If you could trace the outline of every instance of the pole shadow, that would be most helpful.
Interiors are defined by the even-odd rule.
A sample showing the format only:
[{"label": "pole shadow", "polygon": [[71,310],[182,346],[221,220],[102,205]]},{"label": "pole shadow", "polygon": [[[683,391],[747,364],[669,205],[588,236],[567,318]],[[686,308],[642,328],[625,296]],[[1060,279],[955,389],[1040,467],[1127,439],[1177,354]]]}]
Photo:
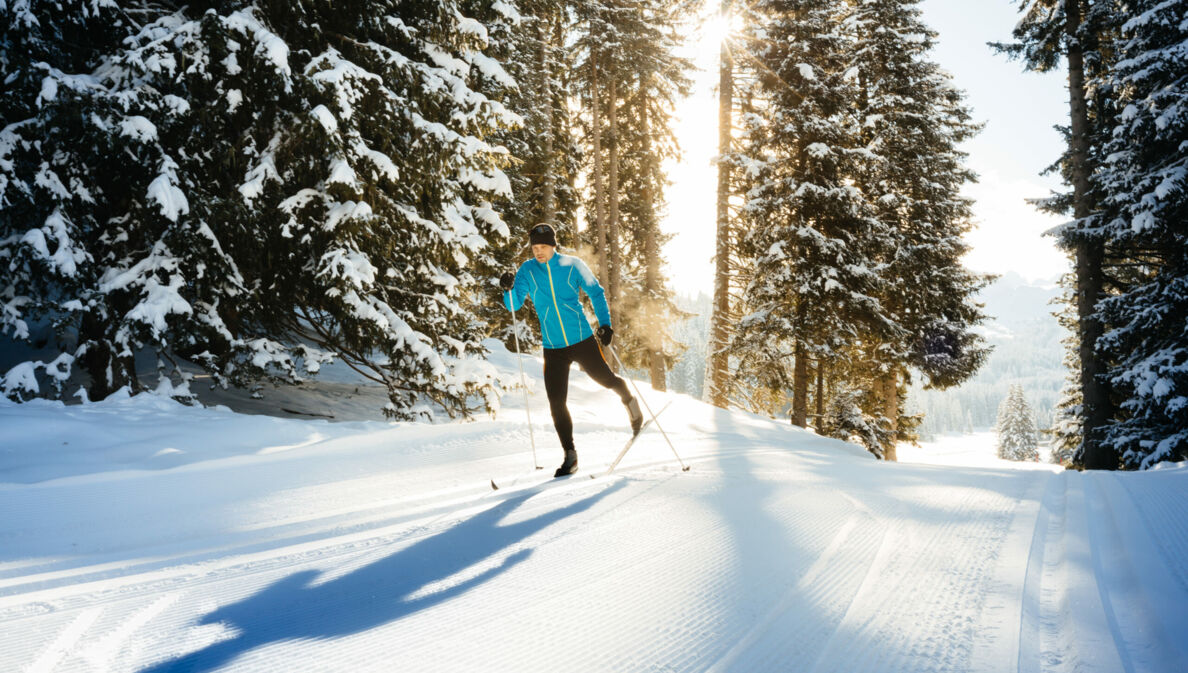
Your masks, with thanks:
[{"label": "pole shadow", "polygon": [[235,638],[214,643],[201,650],[142,669],[141,673],[214,670],[253,649],[276,642],[297,639],[330,639],[360,633],[401,619],[453,599],[513,568],[531,555],[532,549],[520,549],[482,572],[441,590],[423,594],[424,587],[485,561],[555,523],[587,510],[626,484],[622,482],[566,506],[511,525],[497,524],[539,491],[539,487],[522,492],[446,530],[332,580],[314,584],[322,573],[311,569],[291,574],[239,602],[223,606],[199,619],[199,624],[222,623],[238,631]]}]

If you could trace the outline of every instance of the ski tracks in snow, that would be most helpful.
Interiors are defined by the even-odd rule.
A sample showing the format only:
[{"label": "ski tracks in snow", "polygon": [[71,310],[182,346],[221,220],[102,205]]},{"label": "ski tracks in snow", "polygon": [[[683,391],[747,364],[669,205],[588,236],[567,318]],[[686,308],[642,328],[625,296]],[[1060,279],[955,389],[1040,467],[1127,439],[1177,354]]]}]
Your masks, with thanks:
[{"label": "ski tracks in snow", "polygon": [[[1141,501],[1152,504],[1150,512],[1140,513],[1123,483],[1132,482],[1136,475],[1064,472],[1050,477],[1036,520],[1023,586],[1016,670],[1031,673],[1159,673],[1188,670],[1188,659],[1185,655],[1184,625],[1188,623],[1188,591],[1179,575],[1185,567],[1183,537],[1176,539],[1176,529],[1183,530],[1183,508],[1172,517],[1168,501],[1186,502],[1182,492],[1148,493]],[[1168,541],[1180,554],[1179,559],[1160,554],[1160,541]]]},{"label": "ski tracks in snow", "polygon": [[[795,671],[862,673],[980,672],[1060,673],[1188,671],[1184,630],[1188,620],[1188,498],[1179,474],[1126,475],[970,470],[857,462],[840,471],[821,454],[754,446],[695,453],[696,470],[684,475],[646,453],[610,480],[575,479],[471,497],[472,487],[432,487],[362,526],[337,526],[337,533],[196,562],[149,563],[150,571],[58,585],[0,597],[0,669],[30,671],[142,671],[149,665],[252,671],[309,669],[353,671]],[[341,514],[354,524],[360,520],[347,501]]]}]

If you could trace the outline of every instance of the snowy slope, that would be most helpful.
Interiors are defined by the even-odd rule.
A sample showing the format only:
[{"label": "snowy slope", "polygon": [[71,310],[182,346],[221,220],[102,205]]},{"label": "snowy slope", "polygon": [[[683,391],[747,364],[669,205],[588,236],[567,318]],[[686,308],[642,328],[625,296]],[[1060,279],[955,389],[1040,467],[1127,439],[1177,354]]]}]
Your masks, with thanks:
[{"label": "snowy slope", "polygon": [[[185,407],[145,397],[68,407],[43,402],[0,408],[0,671],[295,671],[1186,671],[1188,663],[1188,470],[1173,468],[1141,474],[1079,474],[1040,469],[879,463],[858,448],[747,414],[710,408],[690,398],[644,391],[654,408],[672,399],[660,420],[692,471],[682,473],[660,433],[649,429],[612,478],[587,479],[611,460],[626,438],[626,417],[616,398],[575,371],[570,395],[583,471],[572,479],[536,484],[521,395],[511,395],[496,419],[440,425],[283,419]],[[534,359],[532,409],[541,463],[551,469],[560,457]],[[486,484],[492,476],[521,481],[497,492]],[[495,363],[513,373],[516,363],[503,352]]]}]

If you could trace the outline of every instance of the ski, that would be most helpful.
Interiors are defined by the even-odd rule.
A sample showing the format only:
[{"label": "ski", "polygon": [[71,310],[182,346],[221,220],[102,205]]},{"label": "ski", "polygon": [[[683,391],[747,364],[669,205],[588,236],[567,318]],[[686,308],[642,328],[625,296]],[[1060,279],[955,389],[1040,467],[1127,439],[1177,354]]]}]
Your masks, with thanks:
[{"label": "ski", "polygon": [[627,453],[634,443],[653,422],[656,418],[666,410],[672,401],[669,401],[657,412],[642,425],[639,432],[634,435],[628,440],[614,460],[605,472],[601,474],[590,475],[592,479],[601,476],[606,476],[610,475]]},{"label": "ski", "polygon": [[[573,474],[555,477],[548,473],[542,473],[538,469],[507,481],[498,481],[491,479],[489,483],[492,490],[505,490],[518,487],[531,487],[555,481],[565,480],[574,476]],[[632,436],[626,443],[610,466],[605,472],[591,475],[591,479],[609,475],[622,459],[638,437],[644,432],[657,416],[665,410],[671,404],[671,400],[661,408],[653,418],[647,419],[641,427],[639,432]]]}]

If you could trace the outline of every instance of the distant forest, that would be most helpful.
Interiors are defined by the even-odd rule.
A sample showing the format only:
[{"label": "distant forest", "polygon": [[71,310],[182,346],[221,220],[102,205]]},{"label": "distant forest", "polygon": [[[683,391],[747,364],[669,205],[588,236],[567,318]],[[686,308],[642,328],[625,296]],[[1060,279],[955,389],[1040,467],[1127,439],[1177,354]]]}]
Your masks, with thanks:
[{"label": "distant forest", "polygon": [[[1035,414],[1036,426],[1042,430],[1050,428],[1067,370],[1062,363],[1061,340],[1068,335],[1051,313],[1058,308],[1051,303],[1061,292],[1054,284],[1032,284],[1016,274],[1007,274],[982,292],[981,299],[993,320],[986,325],[985,338],[995,348],[987,362],[972,379],[959,387],[944,391],[924,390],[917,379],[910,387],[906,409],[908,413],[925,415],[917,431],[924,441],[945,434],[975,432],[994,428],[998,405],[1006,398],[1011,384],[1020,384]],[[701,398],[703,394],[706,348],[712,298],[703,294],[678,296],[678,307],[695,315],[674,327],[673,338],[687,348],[669,372],[671,390]]]}]

